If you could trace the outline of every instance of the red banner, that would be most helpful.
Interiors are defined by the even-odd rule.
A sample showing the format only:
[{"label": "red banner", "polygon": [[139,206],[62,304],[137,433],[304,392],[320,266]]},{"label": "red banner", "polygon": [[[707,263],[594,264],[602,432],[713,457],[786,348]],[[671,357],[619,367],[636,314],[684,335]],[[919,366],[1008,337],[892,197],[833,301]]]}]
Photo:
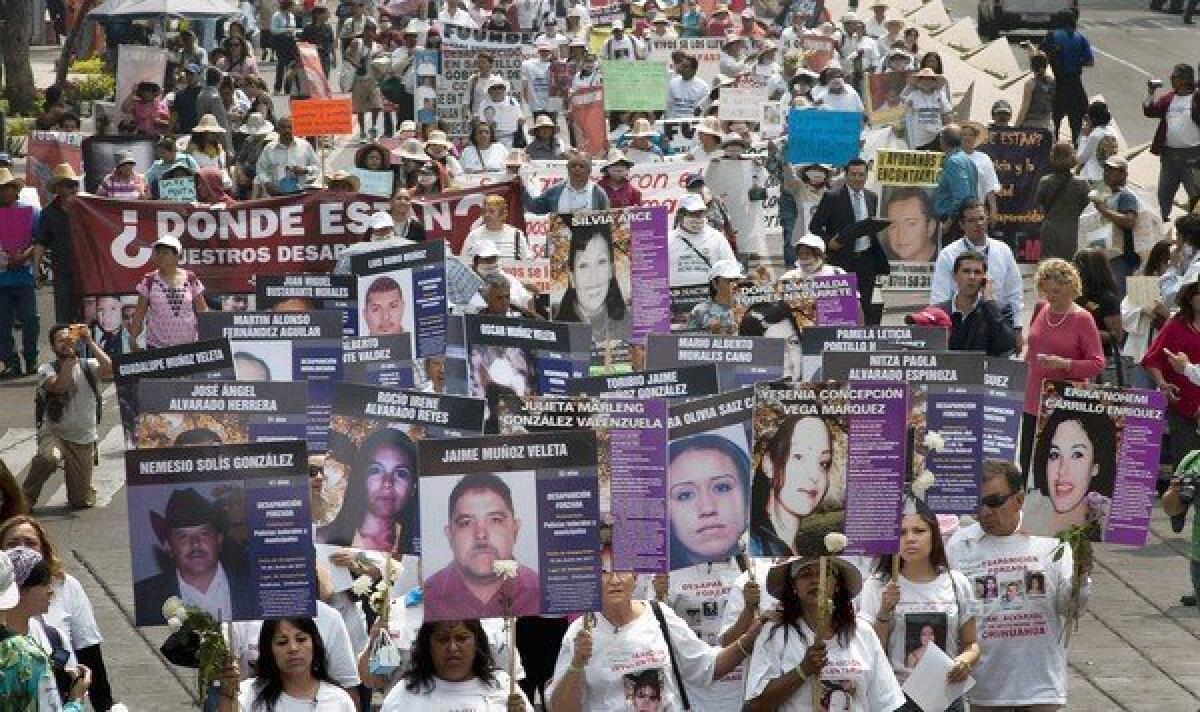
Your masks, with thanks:
[{"label": "red banner", "polygon": [[572,93],[570,98],[569,117],[575,145],[581,150],[593,156],[605,155],[608,150],[608,130],[604,108],[603,86],[581,88]]},{"label": "red banner", "polygon": [[466,189],[446,192],[436,196],[419,197],[413,200],[413,207],[418,217],[422,220],[427,239],[442,239],[447,242],[451,253],[458,255],[469,231],[482,219],[483,199],[489,195],[498,195],[506,199],[508,211],[507,223],[524,231],[525,225],[519,182],[514,180],[488,184]]},{"label": "red banner", "polygon": [[79,195],[69,203],[76,275],[79,287],[84,295],[122,294],[133,292],[138,280],[153,269],[152,246],[157,237],[178,236],[184,249],[182,263],[197,274],[211,292],[219,293],[253,293],[253,276],[330,272],[344,246],[363,240],[372,211],[389,209],[388,201],[365,195],[344,196],[321,192],[212,206],[160,201],[131,201]]},{"label": "red banner", "polygon": [[77,174],[82,175],[83,171],[81,146],[83,137],[83,133],[71,132],[34,131],[29,135],[26,168],[26,184],[37,189],[43,206],[49,202],[49,197],[44,188],[55,166],[64,163],[70,164]]}]

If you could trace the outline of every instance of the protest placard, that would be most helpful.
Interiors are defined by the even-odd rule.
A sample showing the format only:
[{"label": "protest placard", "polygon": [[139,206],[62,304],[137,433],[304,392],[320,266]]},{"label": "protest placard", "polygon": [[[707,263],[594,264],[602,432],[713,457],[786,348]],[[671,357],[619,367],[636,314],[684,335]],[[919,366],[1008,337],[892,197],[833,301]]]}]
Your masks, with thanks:
[{"label": "protest placard", "polygon": [[342,356],[342,382],[372,385],[391,388],[412,388],[416,386],[416,369],[411,355],[412,341],[405,335],[388,335],[363,337],[351,336],[343,339]]},{"label": "protest placard", "polygon": [[907,349],[919,351],[945,351],[948,345],[948,331],[941,327],[934,327],[903,325],[884,326],[834,327],[807,327],[800,334],[800,346],[803,356],[802,380],[811,381],[825,379],[821,372],[822,358],[825,353],[869,352]]},{"label": "protest placard", "polygon": [[[587,325],[482,315],[465,315],[464,320],[467,361],[468,395],[487,399],[490,410],[500,394],[514,393],[519,396],[565,394],[569,380],[588,375],[591,353],[591,335]],[[496,413],[491,413],[489,420],[494,420]],[[487,432],[495,432],[490,426]]]},{"label": "protest placard", "polygon": [[1162,300],[1158,276],[1142,276],[1130,275],[1125,278],[1126,288],[1126,295],[1131,305],[1140,309],[1146,309],[1153,308],[1156,303]]},{"label": "protest placard", "polygon": [[[325,483],[318,513],[317,543],[371,550],[420,554],[420,530],[418,521],[419,477],[420,469],[416,443],[427,438],[456,438],[481,433],[483,418],[483,401],[457,396],[382,388],[368,385],[340,383],[334,387],[329,451],[325,463]],[[387,487],[383,478],[373,475],[378,469],[392,473],[392,487]]]},{"label": "protest placard", "polygon": [[670,321],[670,295],[668,287],[667,230],[667,210],[663,206],[556,215],[551,217],[547,245],[550,258],[550,303],[552,316],[556,321],[590,323],[592,327],[593,365],[607,365],[630,361],[629,348],[644,345],[648,333],[668,333]]},{"label": "protest placard", "polygon": [[643,371],[616,375],[596,376],[571,380],[568,384],[568,392],[572,395],[588,395],[609,398],[643,399],[650,398],[667,398],[673,401],[701,396],[713,395],[720,392],[716,364],[701,365]]},{"label": "protest placard", "polygon": [[604,108],[604,85],[589,87],[582,87],[571,92],[568,99],[570,125],[575,147],[591,155],[604,155],[609,147],[607,124]]},{"label": "protest placard", "polygon": [[27,139],[25,178],[26,185],[37,190],[43,206],[47,205],[51,197],[44,188],[52,176],[53,169],[61,163],[68,163],[77,174],[82,174],[83,169],[82,152],[83,133],[77,132],[42,131],[32,131]]},{"label": "protest placard", "polygon": [[335,135],[349,135],[353,133],[353,116],[350,98],[332,98],[330,99],[292,99],[290,104],[294,135],[309,137]]},{"label": "protest placard", "polygon": [[141,379],[159,378],[164,379],[231,379],[235,377],[232,348],[228,339],[204,340],[165,348],[123,352],[113,357],[114,378],[121,420],[128,446],[133,448],[133,439],[139,410],[137,385]]},{"label": "protest placard", "polygon": [[380,171],[357,168],[351,168],[350,172],[360,180],[360,193],[390,199],[393,192],[393,183],[395,175],[392,171]]},{"label": "protest placard", "polygon": [[[442,76],[437,88],[438,118],[450,137],[467,137],[471,113],[472,74],[476,71],[476,60],[479,52],[485,49],[494,57],[492,71],[506,80],[511,91],[521,86],[522,44],[503,42],[500,33],[489,33],[478,39],[444,38],[442,49]],[[531,38],[529,48],[533,47]]]},{"label": "protest placard", "polygon": [[1005,358],[986,358],[984,365],[985,392],[983,416],[982,451],[985,458],[996,459],[1016,463],[1018,457],[1025,391],[1028,368],[1023,362]]},{"label": "protest placard", "polygon": [[1041,257],[1039,230],[1045,214],[1036,201],[1037,188],[1040,178],[1046,173],[1054,137],[1049,130],[1032,128],[989,128],[986,137],[981,137],[978,149],[992,158],[999,184],[997,192],[997,214],[989,217],[989,229],[1011,246],[1017,259],[1022,262],[1037,262]]},{"label": "protest placard", "polygon": [[225,338],[230,340],[237,379],[243,381],[308,381],[308,417],[306,437],[311,448],[316,451],[326,450],[333,384],[340,379],[341,362],[342,314],[334,309],[290,312],[252,312],[208,311],[196,315],[200,338]]},{"label": "protest placard", "polygon": [[[751,428],[754,405],[753,388],[741,388],[670,405],[669,411],[669,437],[667,491],[671,570],[677,570],[704,563],[724,562],[745,551],[744,535],[748,528],[751,476]],[[719,501],[708,504],[705,495]]]},{"label": "protest placard", "polygon": [[663,111],[666,107],[668,77],[668,69],[666,63],[650,61],[600,60],[601,72],[604,79],[604,108],[606,112],[617,111]]},{"label": "protest placard", "polygon": [[359,336],[411,335],[413,358],[424,358],[444,354],[446,347],[446,325],[447,313],[445,243],[439,239],[352,256],[352,271],[358,278],[358,292]]},{"label": "protest placard", "polygon": [[[167,624],[162,607],[168,598],[176,597],[222,621],[314,616],[317,591],[309,497],[307,456],[303,442],[294,440],[248,444],[130,450],[124,453],[135,626]],[[216,576],[228,582],[223,589],[208,586]],[[187,537],[174,537],[174,531],[188,530]],[[197,595],[207,588],[210,595]]]},{"label": "protest placard", "polygon": [[596,433],[599,450],[597,471],[599,492],[600,534],[602,545],[611,546],[612,570],[645,573],[665,573],[668,565],[666,499],[667,403],[660,399],[631,400],[617,399],[599,400],[585,397],[563,398],[509,395],[500,400],[499,433],[508,435],[551,430],[588,430]]},{"label": "protest placard", "polygon": [[725,390],[748,386],[760,381],[773,380],[783,377],[787,340],[779,338],[736,336],[720,336],[703,334],[687,335],[667,335],[651,334],[648,340],[646,368],[652,370],[694,363],[717,365],[720,386]]},{"label": "protest placard", "polygon": [[[159,201],[114,200],[79,194],[67,207],[71,226],[76,286],[84,295],[125,294],[154,266],[151,262],[155,240],[166,235],[179,238],[184,249],[183,262],[197,275],[211,293],[254,293],[252,277],[310,272],[330,273],[342,248],[363,240],[371,213],[389,208],[388,201],[353,195],[337,195],[321,191],[213,206]],[[85,142],[85,161],[91,139]]]},{"label": "protest placard", "polygon": [[1031,459],[1028,466],[1029,488],[1022,514],[1022,529],[1030,535],[1050,536],[1072,527],[1094,526],[1091,538],[1095,541],[1141,546],[1145,545],[1156,488],[1167,404],[1164,392],[1046,380],[1042,385]]},{"label": "protest placard", "polygon": [[[419,441],[422,563],[427,577],[424,583],[424,621],[563,613],[599,609],[601,557],[597,477],[598,447],[596,434],[587,430]],[[491,523],[490,549],[471,547],[475,522],[486,516]],[[464,577],[494,584],[494,593],[483,601],[461,583]],[[497,571],[497,562],[516,562],[511,576]]]},{"label": "protest placard", "polygon": [[117,48],[117,62],[115,100],[118,107],[133,94],[138,84],[142,82],[151,82],[162,91],[169,57],[167,49],[130,43],[120,43]]},{"label": "protest placard", "polygon": [[135,448],[150,448],[190,445],[219,445],[306,438],[308,394],[306,383],[258,382],[222,380],[191,381],[172,379],[145,379],[137,383],[139,409],[133,439]]},{"label": "protest placard", "polygon": [[356,278],[352,275],[318,274],[292,274],[288,275],[261,275],[255,281],[255,308],[264,311],[278,311],[339,310],[343,315],[343,333],[349,336],[356,335],[358,326],[356,293],[357,289]]},{"label": "protest placard", "polygon": [[819,383],[760,383],[755,386],[750,526],[748,553],[752,556],[814,555],[825,552],[824,539],[829,532],[842,532],[849,541],[845,553],[864,554],[894,553],[897,549],[904,483],[903,468],[907,439],[905,427],[907,386],[902,382],[869,380],[845,382],[840,379]]},{"label": "protest placard", "polygon": [[33,206],[14,204],[6,207],[0,207],[0,249],[4,254],[0,256],[4,263],[4,268],[7,269],[8,260],[19,255],[28,248],[32,243],[35,212]]},{"label": "protest placard", "polygon": [[720,58],[724,41],[724,37],[691,37],[662,39],[650,38],[647,43],[649,60],[669,65],[673,53],[681,51],[697,60],[697,69],[696,76],[710,84],[719,73]]},{"label": "protest placard", "polygon": [[724,121],[743,121],[756,124],[763,120],[763,106],[768,103],[768,88],[765,86],[732,87],[721,87],[721,99],[718,109],[718,118]]},{"label": "protest placard", "polygon": [[157,184],[159,199],[178,202],[193,202],[197,200],[196,179],[190,175],[176,178],[160,178]]},{"label": "protest placard", "polygon": [[[156,160],[155,139],[147,136],[121,135],[94,135],[84,138],[81,146],[84,178],[78,199],[88,198],[83,193],[95,193],[99,185],[116,167],[116,157],[118,153],[128,152],[135,161],[135,173],[144,174]],[[133,201],[123,200],[115,207],[128,209]]]},{"label": "protest placard", "polygon": [[[823,358],[824,378],[835,380],[878,380],[897,381],[911,386],[907,421],[911,438],[911,458],[908,470],[914,478],[926,470],[933,473],[937,483],[926,492],[925,502],[934,513],[965,514],[975,512],[978,505],[978,491],[982,470],[983,415],[985,392],[983,362],[978,354],[959,352],[878,351],[862,353],[826,353]],[[927,440],[926,435],[935,433],[938,437]]]},{"label": "protest placard", "polygon": [[881,149],[877,152],[875,166],[876,178],[881,185],[908,186],[933,186],[937,184],[944,157],[942,152],[893,149]]},{"label": "protest placard", "polygon": [[821,163],[841,166],[859,155],[862,114],[857,112],[793,108],[788,115],[788,149],[787,160],[792,164],[806,164]]},{"label": "protest placard", "polygon": [[901,96],[907,86],[909,76],[914,72],[910,70],[868,73],[864,78],[866,89],[865,101],[871,126],[895,125],[903,119],[906,108]]},{"label": "protest placard", "polygon": [[773,305],[785,308],[797,332],[809,326],[855,326],[862,322],[861,310],[857,290],[857,276],[851,273],[796,279],[781,279],[773,282],[743,287],[740,293],[741,302],[749,307],[752,313],[763,313],[770,310]]}]

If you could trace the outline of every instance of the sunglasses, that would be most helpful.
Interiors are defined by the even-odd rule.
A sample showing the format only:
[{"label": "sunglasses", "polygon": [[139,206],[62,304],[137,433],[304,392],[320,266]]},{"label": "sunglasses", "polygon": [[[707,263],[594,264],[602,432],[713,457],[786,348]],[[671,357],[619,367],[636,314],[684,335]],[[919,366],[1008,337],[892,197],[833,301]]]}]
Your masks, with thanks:
[{"label": "sunglasses", "polygon": [[995,494],[982,497],[979,501],[980,508],[998,509],[1006,504],[1016,493],[1013,492],[1006,495],[1001,495]]}]

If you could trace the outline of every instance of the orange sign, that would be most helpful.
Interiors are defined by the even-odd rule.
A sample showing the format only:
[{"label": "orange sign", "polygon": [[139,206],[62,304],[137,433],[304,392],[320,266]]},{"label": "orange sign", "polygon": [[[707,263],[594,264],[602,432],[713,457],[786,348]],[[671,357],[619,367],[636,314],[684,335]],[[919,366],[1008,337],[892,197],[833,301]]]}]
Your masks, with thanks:
[{"label": "orange sign", "polygon": [[353,119],[351,98],[338,98],[336,99],[311,99],[291,101],[291,112],[294,134],[300,136],[348,135],[353,133]]}]

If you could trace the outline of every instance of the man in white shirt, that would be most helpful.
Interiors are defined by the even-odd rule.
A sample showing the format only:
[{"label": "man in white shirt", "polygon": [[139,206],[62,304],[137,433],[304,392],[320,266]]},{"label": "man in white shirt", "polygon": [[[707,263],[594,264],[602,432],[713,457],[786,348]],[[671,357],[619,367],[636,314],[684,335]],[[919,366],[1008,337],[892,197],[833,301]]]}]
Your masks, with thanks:
[{"label": "man in white shirt", "polygon": [[317,156],[310,144],[305,139],[294,136],[292,117],[282,117],[275,123],[279,138],[266,144],[257,161],[255,181],[263,185],[269,194],[277,195],[297,192],[314,177],[317,166]]},{"label": "man in white shirt", "polygon": [[612,26],[612,35],[604,43],[599,57],[610,60],[632,60],[640,58],[637,51],[637,44],[634,39],[625,34],[623,22],[615,19]]},{"label": "man in white shirt", "polygon": [[[977,682],[970,694],[972,712],[998,712],[1002,710],[1057,710],[1067,703],[1067,651],[1061,638],[1063,626],[1074,624],[1065,619],[1075,570],[1070,546],[1061,547],[1058,539],[1028,535],[1020,531],[1026,476],[1011,462],[984,460],[977,523],[956,532],[945,547],[951,566],[965,575],[983,594],[979,603],[983,612],[975,619],[982,655],[971,673]],[[1003,601],[997,594],[1015,582],[1018,594]],[[1082,582],[1079,615],[1086,606],[1090,582]],[[1028,589],[1027,583],[1033,578],[1044,584],[1041,594]]]},{"label": "man in white shirt", "polygon": [[736,260],[736,255],[724,235],[707,224],[707,206],[699,194],[688,193],[681,200],[678,207],[678,225],[671,233],[668,245],[669,273],[669,287],[679,287],[707,284],[710,267],[719,261]]},{"label": "man in white shirt", "polygon": [[544,39],[536,43],[537,56],[523,61],[520,70],[522,81],[522,95],[531,113],[538,112],[546,112],[549,108],[550,73],[554,54],[556,47],[552,41]]},{"label": "man in white shirt", "polygon": [[866,35],[873,38],[880,38],[887,34],[886,26],[886,17],[888,8],[888,4],[880,0],[876,0],[870,7],[872,15],[865,23],[864,27]]},{"label": "man in white shirt", "polygon": [[508,94],[508,84],[503,78],[497,77],[491,81],[486,98],[480,103],[476,116],[494,124],[495,139],[507,147],[512,149],[514,137],[518,130],[523,130],[523,113],[519,101]]},{"label": "man in white shirt", "polygon": [[977,150],[978,146],[988,142],[988,133],[986,127],[977,122],[967,122],[962,125],[963,145],[963,150],[975,165],[978,174],[977,187],[977,194],[984,202],[987,208],[989,216],[995,217],[997,213],[997,198],[1000,186],[992,158],[987,153]]},{"label": "man in white shirt", "polygon": [[825,69],[825,87],[814,89],[813,94],[819,108],[827,110],[865,112],[865,107],[857,91],[846,82],[844,70],[840,67],[831,65]]},{"label": "man in white shirt", "polygon": [[700,103],[708,96],[710,89],[708,83],[696,76],[698,68],[698,60],[693,56],[688,55],[682,58],[679,64],[679,73],[670,80],[667,92],[666,119],[693,117]]},{"label": "man in white shirt", "polygon": [[931,287],[930,304],[938,304],[953,299],[957,286],[953,273],[954,262],[960,254],[969,250],[983,255],[987,260],[988,282],[984,298],[993,299],[1000,308],[1003,319],[1013,328],[1016,339],[1015,353],[1020,354],[1023,348],[1023,339],[1020,320],[1023,313],[1023,285],[1019,267],[1011,250],[1003,241],[987,237],[988,223],[988,214],[982,203],[974,199],[969,199],[964,202],[958,218],[964,236],[951,242],[941,249],[936,260]]}]

